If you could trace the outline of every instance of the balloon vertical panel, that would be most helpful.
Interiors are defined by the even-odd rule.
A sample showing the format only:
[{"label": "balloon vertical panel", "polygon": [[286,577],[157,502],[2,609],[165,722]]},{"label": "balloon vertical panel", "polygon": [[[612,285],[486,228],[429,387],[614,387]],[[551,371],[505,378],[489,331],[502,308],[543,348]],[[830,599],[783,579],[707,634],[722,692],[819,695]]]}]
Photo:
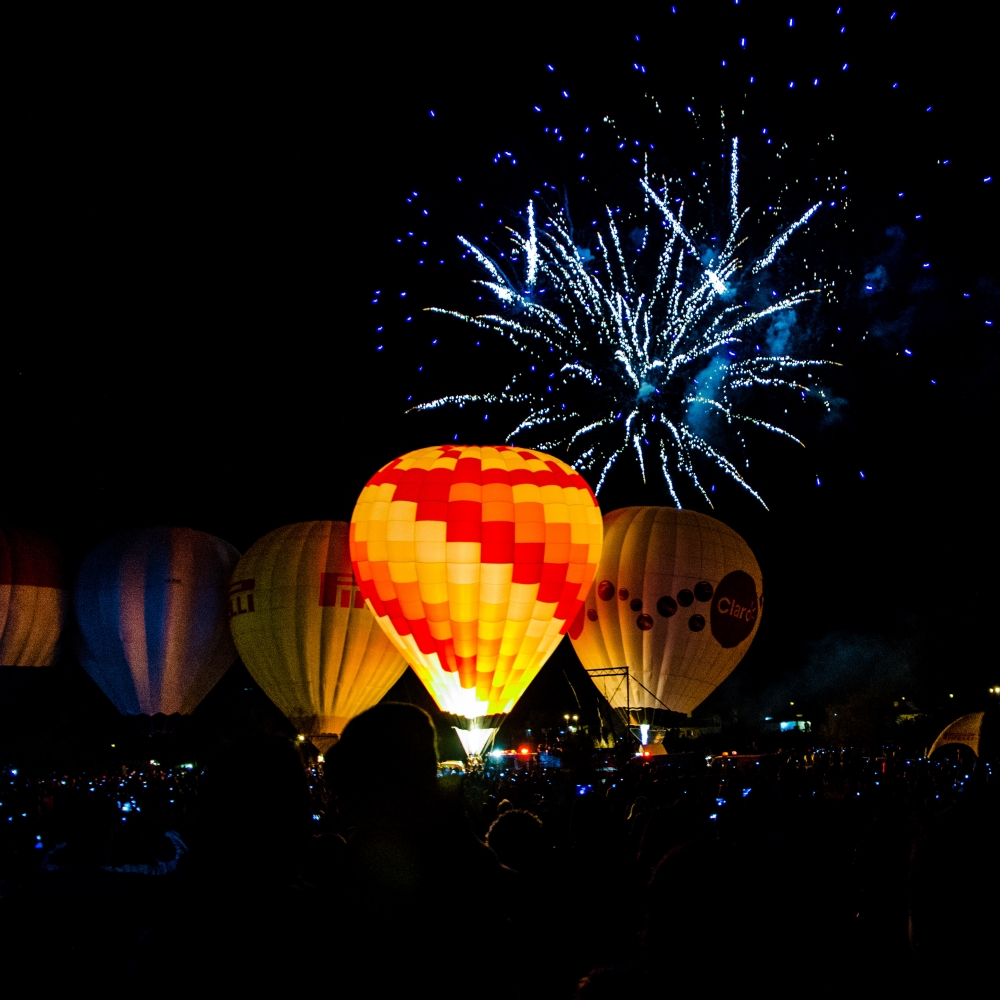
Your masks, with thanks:
[{"label": "balloon vertical panel", "polygon": [[349,719],[380,701],[406,669],[406,663],[386,637],[363,602],[349,562],[348,526],[345,522],[314,521],[280,527],[254,543],[235,569],[230,590],[230,628],[241,656],[260,687],[294,724],[308,734],[340,733]]},{"label": "balloon vertical panel", "polygon": [[31,531],[0,528],[0,666],[49,666],[55,661],[69,603],[69,592],[65,582],[61,553],[55,543]]},{"label": "balloon vertical panel", "polygon": [[74,595],[80,662],[122,714],[190,713],[222,676],[237,656],[227,626],[227,589],[230,575],[239,557],[238,551],[222,539],[188,528],[156,527],[127,532],[104,541],[83,560]]}]

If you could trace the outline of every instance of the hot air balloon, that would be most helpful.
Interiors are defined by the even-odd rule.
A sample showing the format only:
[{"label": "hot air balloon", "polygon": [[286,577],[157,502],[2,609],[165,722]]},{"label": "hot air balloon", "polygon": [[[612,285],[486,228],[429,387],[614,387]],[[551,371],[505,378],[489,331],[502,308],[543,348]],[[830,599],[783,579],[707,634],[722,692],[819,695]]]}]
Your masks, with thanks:
[{"label": "hot air balloon", "polygon": [[969,748],[977,757],[981,756],[981,744],[985,721],[987,712],[974,712],[962,716],[950,723],[937,737],[927,753],[930,758],[939,748],[957,745],[963,745]]},{"label": "hot air balloon", "polygon": [[629,716],[629,724],[638,726],[641,743],[647,743],[654,723],[670,716],[655,716],[660,711],[690,713],[730,674],[748,649],[759,623],[762,604],[762,576],[752,551],[738,534],[718,520],[696,512],[664,507],[627,507],[604,515],[604,548],[594,585],[569,633],[578,657],[610,704]]},{"label": "hot air balloon", "polygon": [[73,599],[79,628],[79,656],[81,664],[123,715],[191,713],[237,657],[229,631],[227,589],[240,552],[223,540],[193,529],[163,526],[129,531],[104,541],[84,559]]},{"label": "hot air balloon", "polygon": [[363,601],[349,558],[349,525],[341,521],[311,521],[278,528],[254,543],[235,568],[230,589],[230,625],[237,649],[257,683],[295,726],[323,752],[331,745],[350,719],[378,703],[406,670],[406,662],[382,631]]},{"label": "hot air balloon", "polygon": [[61,556],[55,543],[33,532],[9,528],[0,530],[0,666],[50,666],[55,660],[68,604],[68,591],[65,586]]},{"label": "hot air balloon", "polygon": [[602,530],[599,506],[586,481],[568,465],[540,452],[505,446],[444,446],[420,449],[388,463],[365,485],[352,515],[350,542],[352,566],[365,600],[388,635],[423,682],[441,710],[452,715],[467,755],[481,754],[500,723],[547,660],[574,619],[592,581],[601,550]]}]

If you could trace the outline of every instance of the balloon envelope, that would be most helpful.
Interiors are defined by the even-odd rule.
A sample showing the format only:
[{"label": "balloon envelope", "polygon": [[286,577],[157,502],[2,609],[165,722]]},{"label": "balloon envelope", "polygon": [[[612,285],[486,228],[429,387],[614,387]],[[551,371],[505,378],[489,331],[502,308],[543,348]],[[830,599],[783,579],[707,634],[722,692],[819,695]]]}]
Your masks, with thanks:
[{"label": "balloon envelope", "polygon": [[963,716],[950,723],[938,736],[927,753],[928,757],[932,756],[939,748],[950,745],[959,744],[967,746],[976,756],[980,756],[983,725],[986,712],[974,712]]},{"label": "balloon envelope", "polygon": [[230,589],[230,626],[239,654],[261,688],[303,734],[340,734],[349,720],[377,703],[407,669],[405,660],[383,632],[363,600],[349,560],[349,526],[345,522],[311,521],[278,528],[254,543],[235,568]]},{"label": "balloon envelope", "polygon": [[594,682],[614,707],[690,713],[735,668],[752,641],[760,620],[762,581],[759,565],[742,537],[718,520],[692,511],[663,507],[628,507],[604,515],[604,547],[595,582],[570,633],[575,650]]},{"label": "balloon envelope", "polygon": [[79,628],[79,654],[82,665],[122,714],[190,713],[235,660],[236,654],[229,631],[227,591],[231,573],[239,558],[238,550],[220,538],[188,528],[154,527],[127,532],[104,541],[84,559],[73,600]]},{"label": "balloon envelope", "polygon": [[56,658],[59,638],[65,621],[69,595],[64,580],[61,555],[55,543],[29,530],[0,528],[0,666],[50,666]]},{"label": "balloon envelope", "polygon": [[559,643],[587,593],[600,555],[602,531],[599,507],[587,483],[573,468],[543,453],[518,448],[456,445],[419,449],[383,466],[363,489],[351,518],[351,558],[361,591],[385,631],[406,658],[443,711],[470,718],[507,713]]}]

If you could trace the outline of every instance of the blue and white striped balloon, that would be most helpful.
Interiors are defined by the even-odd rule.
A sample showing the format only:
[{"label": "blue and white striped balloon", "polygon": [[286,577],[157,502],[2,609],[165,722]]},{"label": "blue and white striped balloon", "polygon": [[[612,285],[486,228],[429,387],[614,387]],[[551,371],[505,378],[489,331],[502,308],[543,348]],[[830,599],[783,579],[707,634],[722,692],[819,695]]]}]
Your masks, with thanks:
[{"label": "blue and white striped balloon", "polygon": [[237,657],[228,626],[228,584],[241,553],[223,539],[188,528],[161,526],[130,531],[105,540],[85,558],[80,570],[73,600],[79,629],[78,652],[81,664],[123,715],[191,713]]}]

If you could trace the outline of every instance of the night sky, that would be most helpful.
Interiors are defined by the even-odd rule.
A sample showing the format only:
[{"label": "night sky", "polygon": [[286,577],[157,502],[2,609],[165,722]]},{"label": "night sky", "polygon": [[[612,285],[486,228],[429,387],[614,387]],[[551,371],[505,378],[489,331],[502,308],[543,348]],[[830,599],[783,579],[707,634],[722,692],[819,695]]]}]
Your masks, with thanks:
[{"label": "night sky", "polygon": [[[742,144],[744,201],[752,203],[797,177],[846,175],[845,204],[804,237],[837,277],[838,300],[810,313],[802,351],[841,364],[826,380],[840,402],[829,420],[815,407],[795,426],[809,447],[754,437],[751,474],[770,511],[718,476],[715,514],[747,538],[765,574],[765,614],[752,650],[706,707],[765,709],[790,695],[816,702],[877,683],[931,706],[955,692],[956,705],[979,707],[996,676],[992,580],[998,549],[994,472],[997,363],[995,322],[1000,324],[991,29],[975,6],[715,3],[663,5],[647,17],[590,7],[576,19],[536,19],[524,9],[473,22],[383,13],[364,21],[205,26],[87,48],[30,37],[7,128],[9,265],[0,385],[6,418],[0,522],[40,530],[62,545],[72,572],[96,541],[122,529],[167,522],[218,534],[241,549],[286,522],[349,518],[360,487],[380,466],[408,449],[440,442],[500,443],[516,416],[478,407],[406,415],[408,406],[443,393],[481,391],[506,380],[524,362],[513,347],[423,307],[474,308],[476,268],[461,256],[458,235],[505,250],[504,230],[542,184],[579,219],[600,217],[604,205],[636,205],[639,172],[616,137],[639,143],[662,171],[718,170],[709,180],[725,200],[719,108]],[[574,655],[566,642],[523,701],[523,712],[568,712]],[[646,487],[626,458],[600,494],[601,508],[670,502],[655,474]]]}]

